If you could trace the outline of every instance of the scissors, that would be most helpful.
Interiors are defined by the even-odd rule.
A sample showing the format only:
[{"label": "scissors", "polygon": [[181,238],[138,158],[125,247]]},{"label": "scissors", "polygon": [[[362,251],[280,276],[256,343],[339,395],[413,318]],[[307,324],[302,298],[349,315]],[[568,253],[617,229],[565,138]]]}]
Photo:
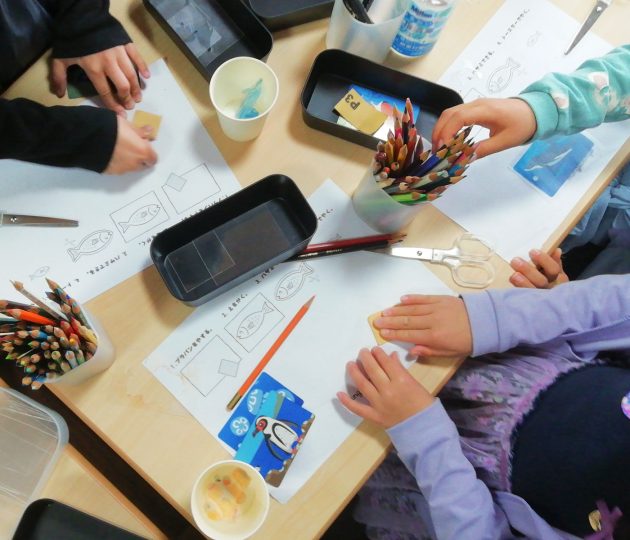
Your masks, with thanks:
[{"label": "scissors", "polygon": [[453,279],[459,286],[471,288],[485,288],[493,281],[495,274],[495,269],[488,261],[495,251],[489,242],[470,233],[463,233],[454,243],[450,249],[442,249],[411,247],[389,247],[378,251],[394,256],[413,259],[446,265],[450,268]]},{"label": "scissors", "polygon": [[571,51],[590,29],[606,8],[610,6],[613,0],[597,0],[596,4],[593,8],[571,44],[564,54],[568,55]]},{"label": "scissors", "polygon": [[1,210],[0,211],[0,226],[36,226],[59,227],[76,227],[79,225],[78,221],[60,218],[40,216],[15,214],[7,213]]}]

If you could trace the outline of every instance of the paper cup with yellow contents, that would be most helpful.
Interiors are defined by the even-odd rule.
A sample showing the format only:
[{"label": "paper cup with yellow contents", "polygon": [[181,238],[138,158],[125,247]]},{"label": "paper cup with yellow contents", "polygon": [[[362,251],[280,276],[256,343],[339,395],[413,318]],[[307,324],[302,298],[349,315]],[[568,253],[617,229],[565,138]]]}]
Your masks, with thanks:
[{"label": "paper cup with yellow contents", "polygon": [[270,500],[267,485],[260,473],[249,464],[235,460],[226,460],[211,465],[198,478],[193,488],[191,499],[191,508],[196,525],[205,535],[214,540],[242,540],[251,536],[260,528],[268,513]]}]

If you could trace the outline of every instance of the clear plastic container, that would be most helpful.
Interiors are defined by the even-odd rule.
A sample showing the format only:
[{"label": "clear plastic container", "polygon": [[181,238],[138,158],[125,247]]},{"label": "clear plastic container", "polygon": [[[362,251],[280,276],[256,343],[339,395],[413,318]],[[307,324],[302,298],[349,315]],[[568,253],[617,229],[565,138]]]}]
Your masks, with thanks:
[{"label": "clear plastic container", "polygon": [[30,502],[37,498],[51,473],[64,447],[68,441],[68,427],[60,415],[13,390],[0,388],[0,538],[11,538],[24,510]]}]

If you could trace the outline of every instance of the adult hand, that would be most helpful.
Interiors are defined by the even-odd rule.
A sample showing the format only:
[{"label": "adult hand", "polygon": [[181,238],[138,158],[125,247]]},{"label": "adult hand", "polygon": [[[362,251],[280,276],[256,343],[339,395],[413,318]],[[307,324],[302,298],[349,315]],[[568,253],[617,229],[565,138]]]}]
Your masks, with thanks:
[{"label": "adult hand", "polygon": [[351,399],[346,392],[338,392],[337,396],[343,405],[352,412],[386,429],[398,424],[429,406],[434,399],[421,384],[416,381],[400,362],[398,356],[395,352],[388,356],[380,347],[374,347],[371,352],[367,349],[360,350],[358,362],[349,362],[347,366],[348,373],[368,403],[368,405]]},{"label": "adult hand", "polygon": [[469,356],[472,352],[472,334],[465,304],[461,298],[448,296],[406,295],[401,298],[401,304],[384,310],[381,317],[375,319],[374,324],[380,331],[383,338],[389,341],[400,341],[415,344],[410,353],[422,356]]},{"label": "adult hand", "polygon": [[434,151],[447,142],[463,127],[471,125],[480,125],[489,129],[491,137],[480,142],[475,151],[478,158],[525,143],[535,134],[537,126],[535,115],[529,105],[523,100],[516,98],[503,99],[491,98],[481,98],[469,103],[456,106],[443,111],[434,128],[432,136],[432,143]]},{"label": "adult hand", "polygon": [[118,115],[117,120],[118,125],[116,141],[112,157],[107,167],[103,172],[106,174],[122,174],[128,172],[141,170],[154,165],[157,161],[157,154],[153,149],[148,139],[151,135],[152,129],[149,125],[138,129],[124,118]]},{"label": "adult hand", "polygon": [[[56,58],[52,60],[51,73],[52,88],[57,96],[61,97],[65,94],[67,85],[67,70],[69,66],[76,64],[82,68],[94,86],[105,106],[119,114],[125,116],[125,109],[132,109],[136,103],[141,101],[141,91],[139,82],[136,72],[136,66],[143,78],[150,78],[150,73],[146,64],[133,43],[114,47],[92,54],[75,58]],[[112,88],[109,81],[113,84],[115,94],[112,94]]]},{"label": "adult hand", "polygon": [[531,263],[524,260],[519,257],[513,258],[509,265],[516,271],[510,278],[510,281],[515,287],[548,289],[558,284],[566,282],[570,280],[564,271],[561,259],[562,251],[558,247],[551,255],[535,249],[529,252]]}]

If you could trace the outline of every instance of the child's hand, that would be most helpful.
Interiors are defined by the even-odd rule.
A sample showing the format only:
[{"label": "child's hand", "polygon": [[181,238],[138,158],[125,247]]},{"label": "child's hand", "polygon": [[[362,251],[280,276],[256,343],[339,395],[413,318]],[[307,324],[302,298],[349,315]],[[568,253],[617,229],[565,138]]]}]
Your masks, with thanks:
[{"label": "child's hand", "polygon": [[472,353],[472,335],[467,312],[463,300],[452,296],[440,296],[408,295],[401,298],[401,304],[384,310],[381,316],[374,321],[374,325],[379,329],[383,338],[389,341],[401,341],[415,344],[410,353],[425,356],[467,356]]},{"label": "child's hand", "polygon": [[[136,103],[140,102],[142,93],[136,72],[136,67],[144,78],[150,77],[150,73],[146,63],[133,43],[117,46],[81,57],[73,58],[53,58],[51,68],[51,75],[52,89],[57,96],[61,97],[65,94],[67,87],[67,68],[75,63],[82,68],[94,86],[105,106],[120,115],[125,116],[125,109],[132,109]],[[113,95],[109,80],[113,84],[115,91]]]},{"label": "child's hand", "polygon": [[351,399],[347,393],[339,392],[337,396],[344,406],[352,412],[365,419],[373,422],[386,429],[398,424],[429,406],[434,399],[426,390],[400,363],[398,356],[395,352],[388,356],[380,347],[374,347],[371,352],[367,349],[362,349],[359,354],[359,362],[349,362],[347,366],[348,372],[358,389],[369,403],[367,405]]},{"label": "child's hand", "polygon": [[140,171],[154,165],[157,161],[158,157],[149,140],[152,130],[151,126],[146,126],[142,128],[138,128],[134,126],[123,117],[117,115],[117,136],[115,146],[109,163],[104,171],[104,174],[122,174],[135,171]]},{"label": "child's hand", "polygon": [[434,128],[432,136],[432,144],[434,152],[443,144],[449,141],[461,128],[471,125],[480,125],[489,129],[490,137],[480,143],[475,152],[479,158],[525,143],[532,138],[536,131],[537,125],[535,116],[531,108],[525,101],[515,98],[504,99],[490,98],[481,98],[474,101],[447,109],[442,113]]},{"label": "child's hand", "polygon": [[510,281],[514,286],[524,288],[550,288],[558,284],[567,282],[569,279],[563,269],[561,258],[562,252],[559,247],[550,255],[539,250],[532,250],[529,252],[532,264],[518,257],[513,259],[510,264],[515,271],[510,278]]}]

